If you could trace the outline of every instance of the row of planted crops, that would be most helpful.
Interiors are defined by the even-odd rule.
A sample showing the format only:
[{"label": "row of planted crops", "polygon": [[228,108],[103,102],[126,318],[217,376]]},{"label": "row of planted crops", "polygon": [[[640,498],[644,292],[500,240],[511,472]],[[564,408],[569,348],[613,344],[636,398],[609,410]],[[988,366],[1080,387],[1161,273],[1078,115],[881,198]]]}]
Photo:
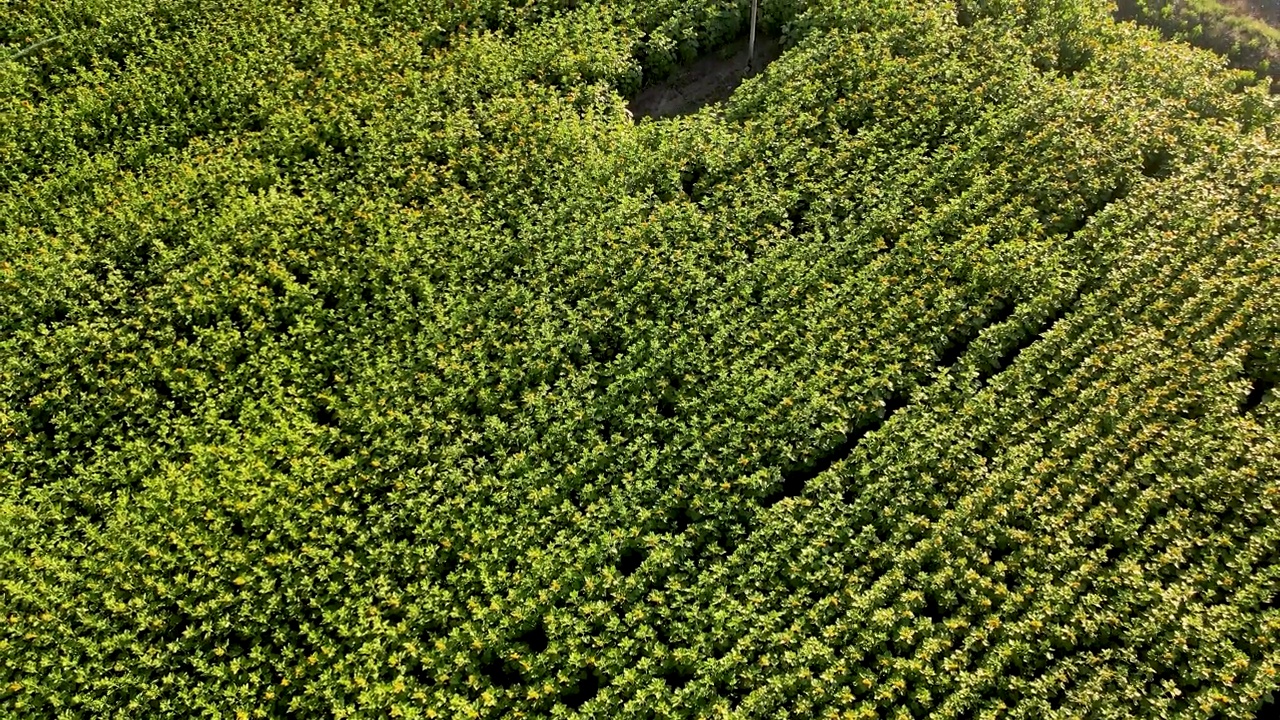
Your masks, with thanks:
[{"label": "row of planted crops", "polygon": [[75,3],[29,0],[0,15],[0,711],[4,717],[831,718],[1253,718],[1280,680],[1280,152],[1276,102],[1252,76],[1111,17],[1093,0],[922,3],[915,0],[762,0],[763,27],[788,49],[723,105],[671,120],[632,122],[624,98],[679,64],[739,36],[747,0],[633,2],[143,0]]}]

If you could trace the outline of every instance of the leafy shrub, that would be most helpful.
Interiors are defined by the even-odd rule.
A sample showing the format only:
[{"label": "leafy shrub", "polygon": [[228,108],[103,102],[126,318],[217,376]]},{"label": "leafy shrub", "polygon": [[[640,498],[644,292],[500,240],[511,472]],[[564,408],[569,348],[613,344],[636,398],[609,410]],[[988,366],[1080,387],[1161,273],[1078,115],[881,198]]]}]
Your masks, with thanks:
[{"label": "leafy shrub", "polygon": [[0,298],[0,707],[6,717],[999,717],[1251,717],[1276,688],[1280,660],[1277,345],[1280,334],[1280,171],[1275,100],[1200,51],[1160,41],[1090,3],[763,2],[766,24],[786,28],[793,47],[724,103],[675,120],[631,122],[622,99],[654,74],[739,32],[745,2],[238,2],[29,3],[0,21],[0,150]]}]

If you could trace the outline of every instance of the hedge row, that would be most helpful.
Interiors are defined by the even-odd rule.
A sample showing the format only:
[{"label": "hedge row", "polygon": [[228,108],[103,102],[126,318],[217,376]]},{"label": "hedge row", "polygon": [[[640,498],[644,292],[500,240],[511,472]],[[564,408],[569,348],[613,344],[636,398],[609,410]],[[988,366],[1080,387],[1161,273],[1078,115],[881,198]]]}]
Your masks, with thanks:
[{"label": "hedge row", "polygon": [[1120,0],[1117,5],[1117,16],[1157,28],[1167,37],[1213,51],[1227,57],[1233,67],[1255,72],[1261,78],[1269,81],[1273,92],[1280,91],[1280,30],[1264,21],[1241,13],[1215,0]]},{"label": "hedge row", "polygon": [[726,102],[684,118],[632,123],[624,95],[738,32],[747,2],[239,2],[30,3],[2,20],[1,96],[0,255],[0,705],[7,717],[96,717],[873,718],[1251,717],[1280,683],[1280,444],[1280,216],[1276,101],[1207,54],[1161,41],[1089,2],[768,2],[763,14],[791,48]]}]

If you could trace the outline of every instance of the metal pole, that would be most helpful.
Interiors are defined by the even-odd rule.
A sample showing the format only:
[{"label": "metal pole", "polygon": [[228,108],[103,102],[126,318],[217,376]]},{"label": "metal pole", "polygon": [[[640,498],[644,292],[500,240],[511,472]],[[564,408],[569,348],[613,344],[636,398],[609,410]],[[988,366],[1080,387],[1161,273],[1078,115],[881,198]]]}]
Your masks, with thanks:
[{"label": "metal pole", "polygon": [[754,54],[758,6],[758,0],[752,0],[750,23],[749,50],[748,65],[748,73],[754,69]]},{"label": "metal pole", "polygon": [[21,50],[10,56],[9,60],[15,60],[39,48],[66,37],[69,33],[44,39],[29,46]]}]

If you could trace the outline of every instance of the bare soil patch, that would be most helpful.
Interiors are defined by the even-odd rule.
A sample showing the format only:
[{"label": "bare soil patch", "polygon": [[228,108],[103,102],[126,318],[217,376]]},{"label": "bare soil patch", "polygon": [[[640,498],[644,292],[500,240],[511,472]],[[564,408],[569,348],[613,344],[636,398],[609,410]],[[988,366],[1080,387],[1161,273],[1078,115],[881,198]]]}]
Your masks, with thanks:
[{"label": "bare soil patch", "polygon": [[1223,4],[1234,10],[1239,14],[1252,17],[1280,30],[1280,3],[1275,0],[1222,0]]},{"label": "bare soil patch", "polygon": [[629,110],[637,120],[642,117],[662,118],[693,113],[707,105],[727,100],[744,79],[757,74],[781,55],[781,46],[777,39],[757,35],[754,62],[748,69],[748,39],[744,37],[718,51],[697,59],[692,63],[674,72],[670,77],[641,91],[629,104]]}]

